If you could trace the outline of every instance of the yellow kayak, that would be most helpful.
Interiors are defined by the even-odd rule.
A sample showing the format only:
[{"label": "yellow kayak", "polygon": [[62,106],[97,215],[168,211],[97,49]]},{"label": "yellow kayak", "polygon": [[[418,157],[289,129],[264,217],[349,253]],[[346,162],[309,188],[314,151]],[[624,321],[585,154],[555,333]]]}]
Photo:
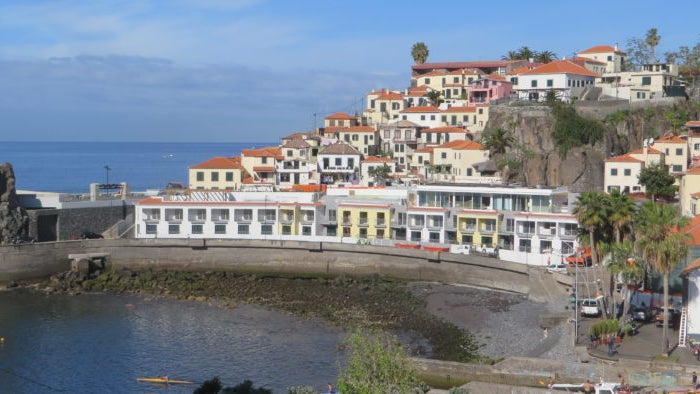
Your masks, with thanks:
[{"label": "yellow kayak", "polygon": [[140,382],[152,383],[171,384],[194,384],[195,382],[185,380],[181,380],[171,379],[163,377],[156,377],[152,378],[144,377],[140,377],[136,379],[136,380]]}]

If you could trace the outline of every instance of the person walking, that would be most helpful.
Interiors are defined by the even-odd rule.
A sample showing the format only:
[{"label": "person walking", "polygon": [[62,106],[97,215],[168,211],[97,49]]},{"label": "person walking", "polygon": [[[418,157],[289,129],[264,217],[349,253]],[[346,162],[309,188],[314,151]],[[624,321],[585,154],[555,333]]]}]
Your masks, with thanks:
[{"label": "person walking", "polygon": [[695,371],[693,371],[692,376],[692,380],[691,380],[694,391],[698,389],[698,379],[697,375]]},{"label": "person walking", "polygon": [[609,335],[607,345],[608,343],[608,356],[613,356],[614,352],[614,346],[615,344],[613,335]]}]

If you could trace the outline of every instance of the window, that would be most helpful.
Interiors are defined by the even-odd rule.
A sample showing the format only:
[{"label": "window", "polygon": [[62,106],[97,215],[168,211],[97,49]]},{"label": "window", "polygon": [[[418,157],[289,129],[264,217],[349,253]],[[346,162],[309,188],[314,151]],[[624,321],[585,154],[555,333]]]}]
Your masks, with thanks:
[{"label": "window", "polygon": [[473,169],[471,168],[467,168],[466,171],[466,175],[468,176],[472,176],[473,174]]},{"label": "window", "polygon": [[311,236],[312,234],[311,230],[311,226],[302,226],[302,235],[307,236]]},{"label": "window", "polygon": [[217,224],[214,226],[215,234],[226,234],[226,225],[224,224]]},{"label": "window", "polygon": [[288,157],[292,157],[293,155],[293,151],[291,150],[287,150],[286,152],[286,156]]},{"label": "window", "polygon": [[191,227],[191,233],[194,234],[203,234],[203,225],[201,224],[193,224]]},{"label": "window", "polygon": [[291,226],[285,225],[286,226],[282,226],[282,235],[291,235]]},{"label": "window", "polygon": [[217,221],[228,221],[229,219],[229,210],[227,209],[212,209],[211,212],[211,216],[212,220]]},{"label": "window", "polygon": [[202,171],[196,173],[196,180],[199,181],[204,181],[204,172],[200,172]]},{"label": "window", "polygon": [[273,234],[272,229],[272,225],[267,224],[261,226],[261,234],[264,235],[271,235]]},{"label": "window", "polygon": [[546,86],[549,87],[553,87],[553,81],[552,79],[548,79],[546,82]]},{"label": "window", "polygon": [[168,227],[168,233],[171,234],[179,234],[180,232],[180,226],[176,224],[170,224]]},{"label": "window", "polygon": [[340,167],[342,164],[342,159],[340,158],[335,158],[335,165],[336,167]]},{"label": "window", "polygon": [[435,115],[431,115],[430,118],[430,120],[434,121],[436,118],[436,116]]},{"label": "window", "polygon": [[217,172],[211,172],[211,181],[214,182],[218,182],[219,180],[219,173]]},{"label": "window", "polygon": [[645,95],[646,96],[644,92],[637,92],[637,99],[645,99]]},{"label": "window", "polygon": [[206,209],[189,209],[188,212],[188,220],[191,222],[198,221],[202,221],[206,220]]},{"label": "window", "polygon": [[421,115],[420,118],[420,120],[424,120],[423,121],[426,119],[425,115]]},{"label": "window", "polygon": [[166,220],[171,221],[181,221],[183,218],[183,210],[181,209],[165,209]]},{"label": "window", "polygon": [[531,83],[531,87],[536,88],[537,86],[537,80],[532,80]]},{"label": "window", "polygon": [[333,226],[327,228],[326,233],[327,236],[337,236],[337,227]]},{"label": "window", "polygon": [[672,172],[676,172],[677,173],[682,171],[682,166],[680,165],[673,165],[672,168]]},{"label": "window", "polygon": [[146,230],[145,228],[146,234],[157,234],[157,225],[155,224],[146,224]]},{"label": "window", "polygon": [[631,174],[631,169],[624,169],[624,176],[630,176]]},{"label": "window", "polygon": [[385,233],[383,229],[378,229],[376,232],[376,238],[379,239],[383,239],[384,237],[384,233]]},{"label": "window", "polygon": [[249,234],[249,225],[245,224],[239,224],[238,227],[238,234]]},{"label": "window", "polygon": [[441,154],[441,158],[444,159],[448,158],[447,157],[447,153],[446,152],[442,152]]},{"label": "window", "polygon": [[425,78],[424,80],[424,84],[430,84],[430,78]]},{"label": "window", "polygon": [[152,209],[144,209],[143,208],[142,213],[144,220],[148,221],[155,220],[155,221],[160,220],[160,209],[158,208],[154,208]]},{"label": "window", "polygon": [[693,149],[696,151],[700,150],[700,143],[696,143],[693,145]]},{"label": "window", "polygon": [[359,135],[357,134],[352,134],[352,141],[358,141],[359,139]]},{"label": "window", "polygon": [[233,172],[226,172],[225,175],[225,180],[228,182],[232,182],[234,177],[233,176]]},{"label": "window", "polygon": [[613,176],[617,176],[618,172],[618,169],[614,168],[611,168],[610,171],[610,175]]},{"label": "window", "polygon": [[269,158],[265,157],[262,157],[261,159],[261,163],[263,164],[267,164],[267,159]]},{"label": "window", "polygon": [[236,221],[243,222],[248,222],[252,221],[253,217],[253,214],[252,209],[235,209],[234,212],[234,217]]},{"label": "window", "polygon": [[651,85],[651,77],[649,76],[646,76],[642,77],[642,85]]},{"label": "window", "polygon": [[261,209],[263,210],[258,210],[258,221],[261,222],[274,222],[276,217],[276,213],[275,209]]},{"label": "window", "polygon": [[440,233],[438,232],[430,232],[429,235],[429,241],[432,242],[436,243],[440,243]]},{"label": "window", "polygon": [[683,156],[683,149],[681,148],[676,148],[675,153],[678,156]]},{"label": "window", "polygon": [[613,59],[612,55],[608,55],[607,57],[607,61],[613,61]]}]

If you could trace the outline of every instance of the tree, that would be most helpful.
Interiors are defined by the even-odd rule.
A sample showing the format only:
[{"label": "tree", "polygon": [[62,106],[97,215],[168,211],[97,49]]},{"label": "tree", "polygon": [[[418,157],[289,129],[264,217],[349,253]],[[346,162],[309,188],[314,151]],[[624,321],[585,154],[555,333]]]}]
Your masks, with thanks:
[{"label": "tree", "polygon": [[638,176],[638,182],[646,188],[646,193],[651,195],[652,201],[656,201],[656,197],[661,196],[672,197],[675,195],[676,189],[674,185],[675,180],[673,176],[669,174],[665,168],[658,164],[652,166],[643,168]]},{"label": "tree", "polygon": [[621,243],[623,238],[622,236],[623,230],[631,224],[634,218],[636,211],[636,206],[634,201],[629,195],[622,193],[618,190],[613,190],[608,196],[609,210],[610,212],[609,219],[613,228],[616,243]]},{"label": "tree", "polygon": [[652,28],[647,31],[645,42],[650,48],[651,52],[651,60],[647,63],[657,63],[658,61],[655,51],[656,46],[659,44],[661,38],[658,34],[658,30],[656,28]]},{"label": "tree", "polygon": [[506,55],[502,56],[502,60],[521,60],[519,57],[519,53],[516,51],[510,50],[512,51],[508,51],[508,52]]},{"label": "tree", "polygon": [[388,165],[385,163],[381,166],[372,167],[368,171],[368,175],[374,179],[376,185],[383,185],[384,181],[390,176],[391,171]]},{"label": "tree", "polygon": [[535,55],[535,51],[531,50],[528,46],[522,46],[518,51],[518,59],[524,60],[528,60],[533,59]]},{"label": "tree", "polygon": [[486,130],[482,133],[481,144],[490,151],[491,154],[505,154],[507,150],[513,146],[515,139],[508,131],[500,128]]},{"label": "tree", "polygon": [[535,62],[544,63],[548,63],[558,59],[557,55],[554,52],[545,50],[546,51],[540,51],[535,53],[535,57],[534,58]]},{"label": "tree", "polygon": [[347,338],[351,354],[345,370],[341,372],[338,381],[338,388],[341,393],[371,394],[378,393],[408,393],[420,385],[415,371],[405,351],[399,344],[397,340],[393,335],[383,332],[354,330]]},{"label": "tree", "polygon": [[644,280],[645,271],[641,264],[638,263],[638,259],[633,256],[632,242],[626,241],[612,244],[608,261],[607,266],[611,276],[611,294],[612,292],[613,280],[617,279],[626,286],[621,289],[621,295],[624,302],[624,307],[622,316],[626,316],[630,305],[629,299],[630,293],[627,286],[637,284]]},{"label": "tree", "polygon": [[421,42],[416,42],[412,47],[411,54],[416,64],[423,64],[427,61],[429,54],[429,50],[425,43]]},{"label": "tree", "polygon": [[577,219],[588,232],[589,236],[588,242],[591,249],[592,262],[597,265],[598,261],[598,253],[596,243],[597,239],[595,235],[598,230],[606,225],[606,219],[609,214],[609,206],[606,201],[606,197],[604,193],[595,191],[587,191],[580,194],[577,200],[574,204],[574,208],[573,212]]},{"label": "tree", "polygon": [[[653,270],[662,275],[663,281],[663,306],[668,306],[668,299],[669,277],[672,270],[688,254],[688,247],[686,243],[686,234],[679,231],[688,224],[688,219],[679,215],[677,209],[671,205],[654,203],[653,201],[646,201],[642,205],[637,217],[636,226],[638,245],[644,259]],[[662,353],[667,354],[666,344],[668,337],[668,324],[664,324],[662,336]],[[668,308],[663,308],[664,322],[669,322]]]},{"label": "tree", "polygon": [[427,92],[424,95],[425,98],[426,96],[431,103],[431,104],[437,107],[443,102],[445,101],[441,99],[441,97],[442,93],[440,91],[432,90]]}]

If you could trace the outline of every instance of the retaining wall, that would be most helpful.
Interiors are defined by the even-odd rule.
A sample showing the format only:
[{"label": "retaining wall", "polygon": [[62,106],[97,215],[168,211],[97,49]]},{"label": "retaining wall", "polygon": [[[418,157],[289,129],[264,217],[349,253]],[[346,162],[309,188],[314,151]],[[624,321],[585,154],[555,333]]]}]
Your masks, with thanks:
[{"label": "retaining wall", "polygon": [[262,240],[141,239],[108,239],[104,240],[85,240],[31,244],[0,247],[0,282],[45,277],[57,272],[68,270],[70,266],[69,253],[110,253],[109,261],[114,268],[126,268],[134,270],[159,269],[194,271],[216,271],[259,272],[364,276],[373,274],[402,279],[457,283],[524,293],[529,291],[527,267],[487,257],[367,245],[315,242]]}]

